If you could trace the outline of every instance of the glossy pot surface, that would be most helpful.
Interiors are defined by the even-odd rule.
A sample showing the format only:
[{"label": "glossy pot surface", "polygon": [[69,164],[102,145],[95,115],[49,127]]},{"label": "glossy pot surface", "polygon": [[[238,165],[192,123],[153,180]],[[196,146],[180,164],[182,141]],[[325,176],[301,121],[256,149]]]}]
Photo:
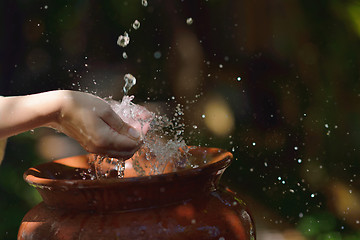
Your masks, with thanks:
[{"label": "glossy pot surface", "polygon": [[18,239],[55,239],[59,240],[92,239],[225,239],[243,240],[255,239],[255,231],[253,221],[245,203],[234,193],[227,189],[218,188],[218,182],[223,172],[229,165],[233,154],[220,149],[195,147],[190,149],[192,164],[199,167],[185,169],[174,172],[169,171],[163,174],[150,176],[138,176],[132,167],[130,158],[125,169],[125,177],[121,179],[113,177],[92,180],[84,179],[81,173],[89,168],[89,159],[93,155],[78,156],[58,160],[31,168],[25,172],[24,177],[29,184],[37,188],[44,201],[32,209],[24,217],[19,230]]}]

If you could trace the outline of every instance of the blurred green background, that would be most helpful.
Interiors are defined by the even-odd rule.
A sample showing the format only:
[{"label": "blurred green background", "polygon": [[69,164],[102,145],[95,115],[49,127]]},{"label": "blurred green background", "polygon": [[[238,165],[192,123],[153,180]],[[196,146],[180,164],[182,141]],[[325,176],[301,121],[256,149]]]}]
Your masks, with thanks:
[{"label": "blurred green background", "polygon": [[[284,239],[347,240],[360,239],[360,160],[359,156],[360,126],[360,2],[341,0],[227,0],[149,0],[146,8],[139,1],[99,1],[91,0],[69,1],[39,1],[1,0],[0,5],[0,95],[7,96],[28,94],[58,89],[69,89],[91,92],[103,97],[121,99],[124,73],[132,73],[139,83],[130,91],[136,96],[135,102],[159,105],[165,102],[184,104],[185,110],[186,135],[189,144],[226,148],[233,152],[235,159],[223,176],[222,183],[242,195],[255,216],[258,239]],[[9,138],[4,161],[0,167],[0,239],[15,239],[20,222],[25,213],[41,200],[35,190],[23,181],[22,174],[28,168],[41,162],[82,152],[77,145],[62,135],[46,129],[38,129]],[[130,44],[125,48],[116,45],[117,37],[125,32],[129,32]],[[136,19],[142,24],[138,30],[130,29]],[[124,50],[129,58],[122,58]]]}]

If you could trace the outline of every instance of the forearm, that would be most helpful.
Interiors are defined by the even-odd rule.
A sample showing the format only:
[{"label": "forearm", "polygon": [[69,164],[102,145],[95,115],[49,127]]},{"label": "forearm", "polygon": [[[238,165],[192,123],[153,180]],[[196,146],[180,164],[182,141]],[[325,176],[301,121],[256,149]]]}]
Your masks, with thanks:
[{"label": "forearm", "polygon": [[57,121],[59,113],[61,109],[61,91],[54,91],[48,92],[24,96],[8,97],[0,97],[0,139],[15,135],[25,131],[50,124]]},{"label": "forearm", "polygon": [[140,134],[138,130],[123,122],[120,116],[116,114],[109,104],[102,99],[91,94],[66,90],[54,91],[25,96],[11,97],[0,97],[0,139],[5,138],[32,129],[42,126],[52,127],[75,139],[89,152],[117,158],[126,159],[130,158],[140,146]]}]

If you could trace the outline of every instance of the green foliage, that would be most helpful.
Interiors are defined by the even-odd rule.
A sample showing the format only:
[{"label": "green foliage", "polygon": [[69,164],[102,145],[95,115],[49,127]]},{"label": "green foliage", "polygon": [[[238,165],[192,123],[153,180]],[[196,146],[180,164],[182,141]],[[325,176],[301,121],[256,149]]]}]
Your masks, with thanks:
[{"label": "green foliage", "polygon": [[306,216],[302,219],[300,221],[298,225],[298,229],[306,236],[311,237],[318,236],[317,240],[318,239],[325,239],[324,236],[326,236],[330,239],[338,239],[336,238],[332,238],[337,234],[332,233],[333,230],[336,229],[336,219],[333,215],[328,212],[324,212],[318,214]]},{"label": "green foliage", "polygon": [[8,139],[7,149],[4,160],[0,168],[0,235],[0,239],[16,239],[17,233],[21,220],[29,209],[41,201],[40,196],[35,189],[27,184],[22,177],[24,172],[31,166],[38,164],[42,161],[36,153],[35,150],[36,139],[29,133],[25,133]]}]

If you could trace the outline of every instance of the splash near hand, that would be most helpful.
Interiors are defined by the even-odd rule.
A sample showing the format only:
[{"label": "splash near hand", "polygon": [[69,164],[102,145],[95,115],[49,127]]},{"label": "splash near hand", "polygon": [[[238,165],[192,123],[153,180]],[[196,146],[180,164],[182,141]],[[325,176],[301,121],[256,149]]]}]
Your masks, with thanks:
[{"label": "splash near hand", "polygon": [[150,123],[154,117],[154,114],[146,109],[145,107],[135,104],[131,102],[134,98],[134,96],[127,96],[125,95],[121,102],[113,101],[109,102],[111,107],[114,111],[124,122],[132,127],[140,133],[140,137],[142,140],[149,129]]},{"label": "splash near hand", "polygon": [[113,110],[109,103],[102,99],[93,95],[87,93],[68,91],[61,91],[61,110],[57,121],[51,126],[75,139],[89,152],[122,159],[128,159],[138,150],[141,145],[141,132],[138,127],[136,128],[129,125],[117,114]]}]

